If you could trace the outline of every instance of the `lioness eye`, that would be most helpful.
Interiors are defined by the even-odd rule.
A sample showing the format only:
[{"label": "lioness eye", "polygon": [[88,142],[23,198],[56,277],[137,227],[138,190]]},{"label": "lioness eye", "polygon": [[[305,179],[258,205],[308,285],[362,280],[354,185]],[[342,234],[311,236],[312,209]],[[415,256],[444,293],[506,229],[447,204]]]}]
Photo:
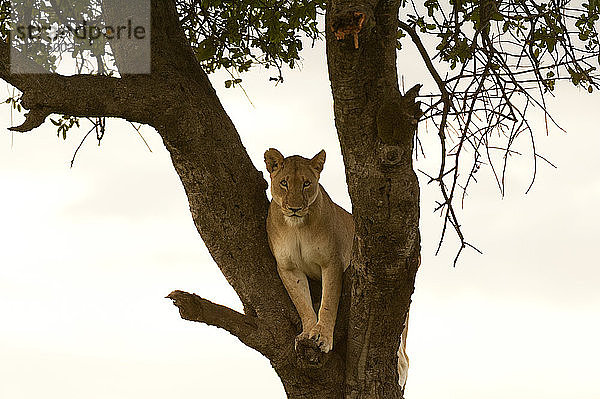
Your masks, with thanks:
[{"label": "lioness eye", "polygon": [[305,181],[303,184],[303,185],[305,188],[310,186],[311,184],[311,182],[309,181]]},{"label": "lioness eye", "polygon": [[280,184],[282,187],[286,187],[286,189],[288,185],[286,180],[282,180],[280,183]]}]

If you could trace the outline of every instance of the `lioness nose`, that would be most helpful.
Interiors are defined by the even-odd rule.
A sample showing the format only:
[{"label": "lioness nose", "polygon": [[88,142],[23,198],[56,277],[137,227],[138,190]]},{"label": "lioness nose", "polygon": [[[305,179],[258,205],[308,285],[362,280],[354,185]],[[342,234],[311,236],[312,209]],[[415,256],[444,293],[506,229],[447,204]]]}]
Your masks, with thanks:
[{"label": "lioness nose", "polygon": [[300,208],[291,208],[291,207],[288,209],[294,213],[298,212],[298,211],[302,209]]}]

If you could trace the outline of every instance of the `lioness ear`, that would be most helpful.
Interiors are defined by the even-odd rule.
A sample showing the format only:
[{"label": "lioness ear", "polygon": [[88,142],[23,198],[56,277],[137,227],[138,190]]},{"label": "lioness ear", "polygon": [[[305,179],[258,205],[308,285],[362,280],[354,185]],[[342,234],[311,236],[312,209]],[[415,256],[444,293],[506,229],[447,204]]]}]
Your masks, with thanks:
[{"label": "lioness ear", "polygon": [[326,154],[324,150],[321,150],[320,152],[313,157],[310,161],[310,165],[320,174],[323,169],[324,163],[326,158]]},{"label": "lioness ear", "polygon": [[282,167],[284,158],[282,154],[276,149],[270,147],[264,154],[264,159],[267,171],[271,174],[275,171]]}]

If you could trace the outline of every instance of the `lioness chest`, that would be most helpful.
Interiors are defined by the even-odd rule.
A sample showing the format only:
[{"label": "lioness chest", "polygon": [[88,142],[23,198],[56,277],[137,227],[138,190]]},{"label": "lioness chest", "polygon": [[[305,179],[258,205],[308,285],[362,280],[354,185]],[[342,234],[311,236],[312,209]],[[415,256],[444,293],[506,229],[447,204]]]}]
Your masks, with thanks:
[{"label": "lioness chest", "polygon": [[331,259],[334,255],[332,250],[324,238],[320,234],[316,234],[303,226],[285,226],[278,231],[278,234],[271,238],[274,256],[277,260],[279,267],[286,268],[296,268],[302,271],[310,278],[320,280],[321,278],[321,269],[329,264]]}]

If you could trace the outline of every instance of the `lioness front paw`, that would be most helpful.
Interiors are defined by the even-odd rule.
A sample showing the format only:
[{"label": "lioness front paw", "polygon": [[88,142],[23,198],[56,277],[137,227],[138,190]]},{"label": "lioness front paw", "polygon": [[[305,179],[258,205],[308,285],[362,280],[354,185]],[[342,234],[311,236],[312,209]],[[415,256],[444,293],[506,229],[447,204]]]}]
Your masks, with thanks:
[{"label": "lioness front paw", "polygon": [[308,337],[316,342],[322,352],[327,353],[332,350],[333,346],[333,331],[322,326],[322,325],[318,323],[308,332]]},{"label": "lioness front paw", "polygon": [[298,343],[298,342],[304,340],[309,339],[309,331],[303,331],[298,335],[296,336],[295,341],[295,348],[297,351]]}]

